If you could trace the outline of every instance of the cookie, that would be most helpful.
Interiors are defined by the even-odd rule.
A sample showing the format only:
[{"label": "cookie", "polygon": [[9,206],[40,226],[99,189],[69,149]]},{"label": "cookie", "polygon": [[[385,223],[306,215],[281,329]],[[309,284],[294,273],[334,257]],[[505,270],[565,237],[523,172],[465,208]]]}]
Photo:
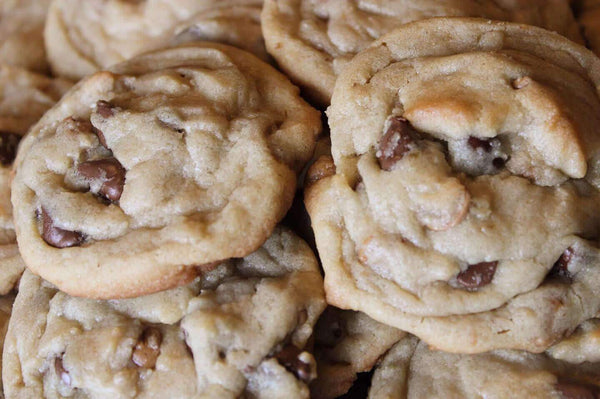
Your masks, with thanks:
[{"label": "cookie", "polygon": [[[0,297],[0,347],[4,347],[4,341],[8,327],[12,306],[15,299],[14,294],[10,295],[4,295]],[[3,391],[1,380],[0,382],[0,396],[5,397],[1,395]],[[0,358],[0,370],[2,370],[2,361]]]},{"label": "cookie", "polygon": [[583,34],[590,48],[598,54],[600,54],[600,1],[596,0],[582,0],[576,2],[578,6],[578,13],[577,18],[582,28]]},{"label": "cookie", "polygon": [[260,13],[263,0],[223,0],[219,1],[151,0],[132,1],[126,0],[54,0],[50,8],[45,33],[45,38],[48,58],[54,73],[68,78],[77,79],[131,58],[141,53],[186,42],[203,40],[224,43],[239,47],[267,60],[260,24]]},{"label": "cookie", "polygon": [[582,40],[567,0],[545,0],[525,1],[504,0],[500,1],[456,0],[395,0],[391,1],[371,0],[364,1],[312,0],[266,0],[262,12],[263,30],[268,51],[277,61],[279,65],[294,82],[301,86],[308,96],[323,107],[329,104],[336,78],[351,59],[382,35],[405,23],[438,16],[457,16],[480,17],[531,24],[557,31],[576,41]]},{"label": "cookie", "polygon": [[50,0],[5,0],[0,5],[0,64],[16,66],[39,72],[47,72],[48,66],[44,45],[43,31]]},{"label": "cookie", "polygon": [[345,394],[351,387],[357,378],[358,373],[368,372],[372,369],[383,354],[389,350],[392,346],[406,335],[404,332],[375,321],[363,313],[343,310],[332,307],[328,307],[321,316],[316,325],[314,335],[314,352],[317,363],[317,379],[310,385],[312,399],[333,399]]},{"label": "cookie", "polygon": [[202,43],[149,53],[83,80],[33,128],[19,148],[12,196],[19,246],[28,267],[69,294],[103,299],[139,296],[185,284],[220,261],[242,257],[256,250],[270,235],[277,222],[283,218],[293,199],[297,174],[310,158],[320,129],[320,115],[299,97],[297,88],[271,67],[244,51],[220,44]]},{"label": "cookie", "polygon": [[414,337],[410,337],[401,341],[387,354],[374,374],[368,399],[417,398],[446,398],[450,399],[475,398],[596,398],[600,393],[600,363],[583,363],[577,365],[555,359],[547,354],[532,354],[527,352],[503,350],[477,355],[461,355],[445,353],[431,349]]},{"label": "cookie", "polygon": [[595,318],[585,322],[577,328],[573,334],[558,343],[546,351],[554,358],[566,361],[572,363],[581,363],[585,362],[600,363],[600,319]]},{"label": "cookie", "polygon": [[316,164],[307,176],[324,177],[309,187],[305,196],[324,270],[328,302],[337,307],[362,311],[379,321],[414,334],[435,347],[452,352],[477,352],[503,348],[542,351],[600,311],[600,265],[598,256],[600,181],[600,143],[596,134],[600,121],[600,100],[597,89],[600,77],[600,61],[591,52],[558,35],[535,27],[473,19],[432,19],[406,25],[378,40],[349,64],[338,80],[329,113],[333,159]]},{"label": "cookie", "polygon": [[308,382],[314,377],[315,367],[313,356],[302,349],[312,333],[314,324],[325,306],[321,277],[315,257],[305,243],[287,230],[278,228],[262,248],[242,259],[229,260],[186,286],[138,298],[108,301],[71,297],[28,271],[23,276],[10,323],[3,355],[3,378],[7,399],[18,397],[101,397],[206,398],[271,397],[308,398]]}]

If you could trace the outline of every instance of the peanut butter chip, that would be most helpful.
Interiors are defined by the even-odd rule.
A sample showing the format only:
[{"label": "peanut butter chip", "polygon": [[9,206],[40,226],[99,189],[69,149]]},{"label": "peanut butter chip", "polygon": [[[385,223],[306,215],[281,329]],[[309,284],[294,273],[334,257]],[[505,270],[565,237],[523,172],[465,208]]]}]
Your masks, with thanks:
[{"label": "peanut butter chip", "polygon": [[460,285],[469,290],[475,290],[491,283],[495,273],[498,262],[494,261],[495,262],[483,262],[471,265],[465,270],[458,274],[457,280]]},{"label": "peanut butter chip", "polygon": [[138,367],[147,368],[154,368],[156,364],[156,361],[160,353],[160,346],[162,342],[162,334],[158,329],[150,327],[145,330],[134,348],[132,355],[132,360]]},{"label": "peanut butter chip", "polygon": [[84,241],[84,237],[81,233],[72,231],[65,230],[55,226],[53,220],[43,207],[41,212],[42,222],[42,236],[45,242],[54,247],[59,248],[78,246]]},{"label": "peanut butter chip", "polygon": [[71,378],[69,374],[64,368],[62,361],[62,358],[55,358],[55,363],[54,363],[56,375],[60,377],[61,380],[65,385],[70,386],[71,384]]},{"label": "peanut butter chip", "polygon": [[303,351],[293,345],[288,345],[274,356],[282,366],[284,366],[287,370],[295,375],[299,379],[308,383],[313,379],[314,375],[312,365],[303,361],[302,356]]},{"label": "peanut butter chip", "polygon": [[116,202],[120,199],[122,193],[125,180],[125,170],[117,159],[113,157],[105,159],[84,162],[78,165],[77,170],[79,174],[92,181],[101,182],[100,188],[97,190],[97,194],[111,201]]},{"label": "peanut butter chip", "polygon": [[9,165],[14,161],[19,143],[21,139],[21,136],[17,134],[9,132],[0,132],[0,163],[5,166]]},{"label": "peanut butter chip", "polygon": [[379,142],[379,148],[376,154],[379,164],[382,169],[387,171],[391,170],[396,163],[403,158],[405,154],[411,150],[419,136],[407,120],[401,117],[391,117],[390,124],[387,130]]}]

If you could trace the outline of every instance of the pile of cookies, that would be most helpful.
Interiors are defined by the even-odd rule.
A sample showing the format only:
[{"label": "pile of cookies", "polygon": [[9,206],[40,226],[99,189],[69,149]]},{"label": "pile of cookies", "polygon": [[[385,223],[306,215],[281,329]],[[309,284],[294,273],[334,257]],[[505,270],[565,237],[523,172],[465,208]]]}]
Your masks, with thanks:
[{"label": "pile of cookies", "polygon": [[1,364],[5,398],[364,398],[600,398],[600,59],[584,46],[600,51],[600,2],[589,0],[365,0],[6,0],[0,9],[0,329],[4,340]]}]

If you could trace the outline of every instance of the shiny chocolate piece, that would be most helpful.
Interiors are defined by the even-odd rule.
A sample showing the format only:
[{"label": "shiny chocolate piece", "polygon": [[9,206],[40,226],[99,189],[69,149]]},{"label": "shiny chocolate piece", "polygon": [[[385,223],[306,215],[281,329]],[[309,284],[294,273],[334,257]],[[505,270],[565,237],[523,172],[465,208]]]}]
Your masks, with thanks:
[{"label": "shiny chocolate piece", "polygon": [[403,158],[405,154],[411,150],[419,136],[417,132],[410,124],[407,120],[401,117],[393,117],[387,130],[379,142],[379,148],[376,154],[380,166],[382,170],[390,171],[397,162]]},{"label": "shiny chocolate piece", "polygon": [[469,290],[475,290],[489,284],[493,279],[497,267],[498,261],[492,262],[483,262],[471,265],[465,270],[459,273],[457,277],[457,282],[463,287]]},{"label": "shiny chocolate piece", "polygon": [[569,280],[572,280],[573,276],[569,270],[568,271],[568,266],[574,255],[574,250],[569,246],[563,253],[555,263],[549,274],[549,275],[553,277],[557,277]]},{"label": "shiny chocolate piece", "polygon": [[124,187],[126,171],[121,164],[115,157],[110,158],[90,161],[80,163],[77,167],[78,173],[87,179],[94,181],[98,181],[102,183],[97,194],[113,202],[117,202],[120,198]]},{"label": "shiny chocolate piece", "polygon": [[67,371],[65,370],[63,365],[62,358],[55,358],[54,366],[55,368],[56,375],[60,377],[61,380],[65,385],[70,386],[71,384],[71,377]]},{"label": "shiny chocolate piece", "polygon": [[274,355],[278,362],[299,379],[308,383],[314,378],[313,365],[302,360],[302,350],[293,345],[286,345],[281,351]]},{"label": "shiny chocolate piece", "polygon": [[97,112],[104,118],[108,118],[113,116],[114,114],[114,106],[108,102],[103,100],[99,100],[97,103],[96,108]]},{"label": "shiny chocolate piece", "polygon": [[85,236],[78,232],[65,230],[55,226],[53,220],[43,207],[41,211],[42,223],[42,237],[46,243],[56,248],[64,248],[82,245]]}]

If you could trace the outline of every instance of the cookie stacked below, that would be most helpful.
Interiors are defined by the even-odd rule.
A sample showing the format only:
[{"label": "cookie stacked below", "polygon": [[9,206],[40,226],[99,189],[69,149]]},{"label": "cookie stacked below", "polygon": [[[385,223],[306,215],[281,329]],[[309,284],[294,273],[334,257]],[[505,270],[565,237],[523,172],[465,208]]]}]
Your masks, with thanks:
[{"label": "cookie stacked below", "polygon": [[578,42],[582,42],[578,27],[567,0],[540,0],[518,1],[510,0],[490,1],[468,0],[393,0],[389,1],[373,0],[266,0],[262,14],[263,30],[268,50],[294,82],[300,85],[308,96],[323,107],[329,105],[337,77],[352,58],[382,35],[406,23],[432,17],[478,17],[536,25],[558,32]]},{"label": "cookie stacked below", "polygon": [[533,27],[474,19],[431,19],[409,24],[381,38],[351,61],[338,80],[328,113],[332,142],[333,162],[323,159],[308,173],[322,178],[307,189],[306,199],[325,273],[327,302],[342,308],[364,311],[376,320],[410,332],[439,349],[462,353],[475,353],[502,348],[541,352],[575,330],[579,324],[600,314],[599,204],[600,119],[600,61],[589,51],[556,34]]},{"label": "cookie stacked below", "polygon": [[106,301],[72,297],[27,271],[23,277],[13,311],[4,351],[3,378],[7,397],[76,397],[235,398],[243,396],[262,398],[278,397],[308,398],[307,382],[314,378],[316,371],[314,357],[302,350],[323,307],[322,281],[316,260],[308,246],[289,231],[278,228],[260,249],[242,259],[227,260],[185,286],[138,298]]}]

